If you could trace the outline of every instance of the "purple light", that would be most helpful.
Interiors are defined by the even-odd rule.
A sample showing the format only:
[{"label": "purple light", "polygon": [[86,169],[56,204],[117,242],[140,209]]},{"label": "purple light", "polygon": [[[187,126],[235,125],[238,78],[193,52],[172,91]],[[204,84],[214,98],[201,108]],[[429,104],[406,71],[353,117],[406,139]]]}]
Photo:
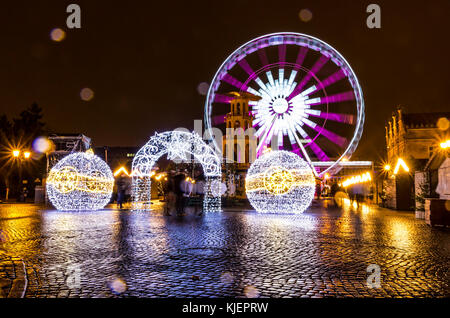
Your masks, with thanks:
[{"label": "purple light", "polygon": [[238,89],[246,91],[247,89],[247,85],[244,84],[232,76],[228,73],[227,73],[223,76],[222,80],[238,88]]},{"label": "purple light", "polygon": [[316,105],[323,104],[336,103],[345,101],[352,100],[355,98],[353,91],[349,91],[341,93],[335,95],[329,96],[322,98],[321,98],[320,102],[312,103],[309,105]]},{"label": "purple light", "polygon": [[347,139],[336,134],[322,127],[317,126],[313,127],[308,124],[308,122],[305,123],[320,134],[324,136],[331,141],[336,144],[343,148],[346,144],[347,143]]},{"label": "purple light", "polygon": [[278,46],[279,62],[280,62],[284,63],[286,58],[286,46],[285,44]]},{"label": "purple light", "polygon": [[340,69],[321,82],[321,87],[324,88],[346,77],[345,73],[344,73],[343,69]]},{"label": "purple light", "polygon": [[314,75],[318,73],[323,66],[328,62],[329,58],[323,55],[315,62],[315,63],[312,68],[306,75],[302,80],[287,98],[288,102],[289,101],[296,96],[301,92],[303,88]]},{"label": "purple light", "polygon": [[226,116],[224,115],[218,115],[213,117],[212,118],[212,123],[215,125],[219,125],[225,123],[226,119]]},{"label": "purple light", "polygon": [[265,66],[269,64],[267,56],[265,51],[263,48],[259,50],[258,53],[260,60],[263,66]]},{"label": "purple light", "polygon": [[309,145],[309,146],[313,151],[316,155],[319,160],[324,161],[329,161],[329,158],[315,142],[311,142]]},{"label": "purple light", "polygon": [[298,71],[303,63],[304,60],[308,51],[308,49],[309,48],[301,46],[303,47],[300,47],[296,62],[295,70]]},{"label": "purple light", "polygon": [[292,152],[296,153],[298,155],[303,158],[304,158],[304,156],[302,152],[301,151],[301,150],[297,144],[298,143],[294,143],[293,145],[292,143]]},{"label": "purple light", "polygon": [[333,121],[340,122],[348,124],[353,124],[354,122],[354,115],[350,114],[345,114],[331,113],[321,112],[319,115],[315,113],[308,113],[308,115],[322,118]]},{"label": "purple light", "polygon": [[251,67],[245,59],[243,59],[237,63],[239,64],[239,65],[248,75],[253,76],[254,72]]},{"label": "purple light", "polygon": [[216,94],[214,98],[214,102],[220,103],[224,103],[228,104],[231,100],[232,98],[229,96],[224,95],[220,94]]}]

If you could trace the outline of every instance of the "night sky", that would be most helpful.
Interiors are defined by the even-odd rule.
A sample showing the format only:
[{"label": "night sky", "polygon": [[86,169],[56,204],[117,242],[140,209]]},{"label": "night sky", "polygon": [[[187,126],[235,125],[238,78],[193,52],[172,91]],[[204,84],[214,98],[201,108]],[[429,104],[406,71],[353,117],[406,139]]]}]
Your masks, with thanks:
[{"label": "night sky", "polygon": [[[5,113],[10,117],[18,115],[21,110],[36,102],[44,109],[44,120],[53,132],[80,132],[92,138],[95,146],[135,146],[143,144],[155,130],[161,131],[182,127],[193,129],[193,119],[202,119],[205,98],[197,90],[198,83],[211,81],[217,69],[229,54],[242,44],[260,35],[282,31],[302,32],[320,38],[334,47],[348,60],[360,81],[365,98],[366,116],[363,136],[356,154],[363,159],[378,159],[384,148],[384,124],[396,106],[401,105],[410,112],[448,111],[449,67],[449,33],[450,1],[336,1],[328,0],[300,1],[229,1],[54,1],[17,1],[7,4],[3,0],[0,9],[0,38],[2,42],[0,53],[0,114]],[[371,3],[377,3],[381,6],[382,26],[380,30],[368,29],[366,25],[366,6]],[[67,17],[66,6],[74,2],[81,6],[82,29],[67,29],[65,22]],[[63,41],[55,42],[50,39],[50,31],[58,26],[68,33]],[[96,95],[89,102],[80,99],[80,90],[86,87],[92,89]],[[314,17],[308,22],[301,22],[298,11],[305,8],[310,9]]]}]

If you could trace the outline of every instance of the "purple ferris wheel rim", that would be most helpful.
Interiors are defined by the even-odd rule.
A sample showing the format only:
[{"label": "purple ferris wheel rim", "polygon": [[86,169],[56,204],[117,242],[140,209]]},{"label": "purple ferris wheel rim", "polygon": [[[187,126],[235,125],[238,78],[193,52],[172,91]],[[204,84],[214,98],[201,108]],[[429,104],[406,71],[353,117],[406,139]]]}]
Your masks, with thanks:
[{"label": "purple ferris wheel rim", "polygon": [[[293,45],[305,48],[304,56],[309,49],[317,52],[322,56],[311,69],[311,73],[315,73],[314,68],[322,62],[322,66],[330,59],[340,70],[326,79],[328,85],[333,83],[342,79],[347,79],[352,88],[352,92],[348,92],[326,97],[325,102],[338,102],[348,100],[348,93],[352,93],[356,104],[356,117],[354,131],[350,141],[343,152],[335,155],[338,158],[332,165],[318,174],[320,176],[335,168],[339,162],[344,158],[349,159],[357,146],[362,134],[364,121],[364,102],[362,90],[358,80],[354,72],[349,64],[339,52],[327,43],[317,38],[305,34],[290,32],[281,32],[264,35],[254,39],[244,44],[234,51],[222,64],[214,76],[208,91],[205,106],[205,125],[208,130],[212,131],[211,119],[213,103],[217,101],[216,98],[220,98],[219,94],[215,95],[223,80],[242,90],[246,90],[245,84],[234,79],[228,73],[234,66],[238,65],[247,72],[250,77],[255,73],[248,64],[244,58],[254,52],[272,46],[278,46],[279,50],[279,56],[282,61],[286,54],[286,45]],[[324,134],[329,139],[336,138],[336,135],[325,129]],[[221,151],[214,139],[213,144],[220,153]],[[322,161],[327,161],[327,156],[320,158],[318,159]],[[301,90],[300,85],[296,84],[295,90]],[[270,63],[266,62],[263,66],[264,67]],[[302,58],[299,52],[298,59]],[[311,146],[318,148],[314,143]],[[321,64],[317,67],[320,71]],[[289,96],[286,98],[293,98]]]}]

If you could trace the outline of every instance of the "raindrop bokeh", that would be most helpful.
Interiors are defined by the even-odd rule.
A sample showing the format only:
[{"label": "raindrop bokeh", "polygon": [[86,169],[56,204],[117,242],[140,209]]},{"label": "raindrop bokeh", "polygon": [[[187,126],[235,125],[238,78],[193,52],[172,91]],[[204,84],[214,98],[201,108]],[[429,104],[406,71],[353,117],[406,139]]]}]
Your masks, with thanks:
[{"label": "raindrop bokeh", "polygon": [[299,13],[299,17],[302,22],[308,22],[312,19],[313,15],[311,11],[308,9],[301,9]]},{"label": "raindrop bokeh", "polygon": [[83,88],[80,92],[80,96],[83,101],[89,101],[93,99],[94,95],[94,93],[92,89],[88,88]]},{"label": "raindrop bokeh", "polygon": [[244,289],[244,293],[247,298],[257,298],[259,297],[259,293],[258,289],[253,286],[246,286]]},{"label": "raindrop bokeh", "polygon": [[120,278],[114,278],[109,284],[109,286],[112,292],[117,295],[124,293],[127,289],[127,286],[124,280]]},{"label": "raindrop bokeh", "polygon": [[202,82],[197,86],[197,90],[200,95],[205,96],[206,96],[209,88],[209,84],[205,82]]},{"label": "raindrop bokeh", "polygon": [[437,124],[438,129],[444,131],[450,128],[450,122],[446,117],[442,117],[438,119]]},{"label": "raindrop bokeh", "polygon": [[41,136],[40,136],[33,141],[32,147],[35,152],[40,153],[46,153],[50,151],[52,147],[52,143],[48,138]]},{"label": "raindrop bokeh", "polygon": [[59,28],[55,28],[51,30],[50,34],[50,38],[54,41],[56,42],[60,42],[65,39],[66,34],[65,31]]}]

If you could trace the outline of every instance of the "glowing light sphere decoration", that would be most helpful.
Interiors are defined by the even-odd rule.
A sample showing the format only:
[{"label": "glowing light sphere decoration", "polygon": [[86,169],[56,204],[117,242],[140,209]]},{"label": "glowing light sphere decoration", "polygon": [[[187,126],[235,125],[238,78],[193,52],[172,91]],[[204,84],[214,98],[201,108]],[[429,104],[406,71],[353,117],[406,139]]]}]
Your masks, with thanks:
[{"label": "glowing light sphere decoration", "polygon": [[226,131],[225,117],[230,108],[230,92],[249,93],[260,98],[256,100],[249,100],[250,116],[258,138],[257,156],[261,155],[265,145],[272,144],[273,149],[289,150],[298,154],[312,166],[317,161],[332,161],[331,165],[319,172],[313,171],[319,177],[329,173],[335,173],[341,168],[338,164],[343,158],[349,159],[356,148],[362,133],[364,120],[364,101],[361,87],[353,70],[343,56],[334,48],[320,39],[304,34],[289,32],[280,32],[266,35],[253,39],[237,49],[225,60],[216,73],[209,88],[205,105],[205,124],[208,129],[215,127]]},{"label": "glowing light sphere decoration", "polygon": [[56,209],[67,211],[90,211],[104,208],[111,198],[113,190],[114,180],[112,172],[108,165],[101,159],[92,153],[87,153],[80,152],[68,155],[59,161],[51,170],[47,179],[46,188],[49,199]]},{"label": "glowing light sphere decoration", "polygon": [[311,168],[304,160],[294,153],[285,151],[270,151],[257,158],[248,171],[246,179],[246,194],[251,204],[258,212],[269,213],[303,213],[313,200],[315,191],[315,178]]}]

